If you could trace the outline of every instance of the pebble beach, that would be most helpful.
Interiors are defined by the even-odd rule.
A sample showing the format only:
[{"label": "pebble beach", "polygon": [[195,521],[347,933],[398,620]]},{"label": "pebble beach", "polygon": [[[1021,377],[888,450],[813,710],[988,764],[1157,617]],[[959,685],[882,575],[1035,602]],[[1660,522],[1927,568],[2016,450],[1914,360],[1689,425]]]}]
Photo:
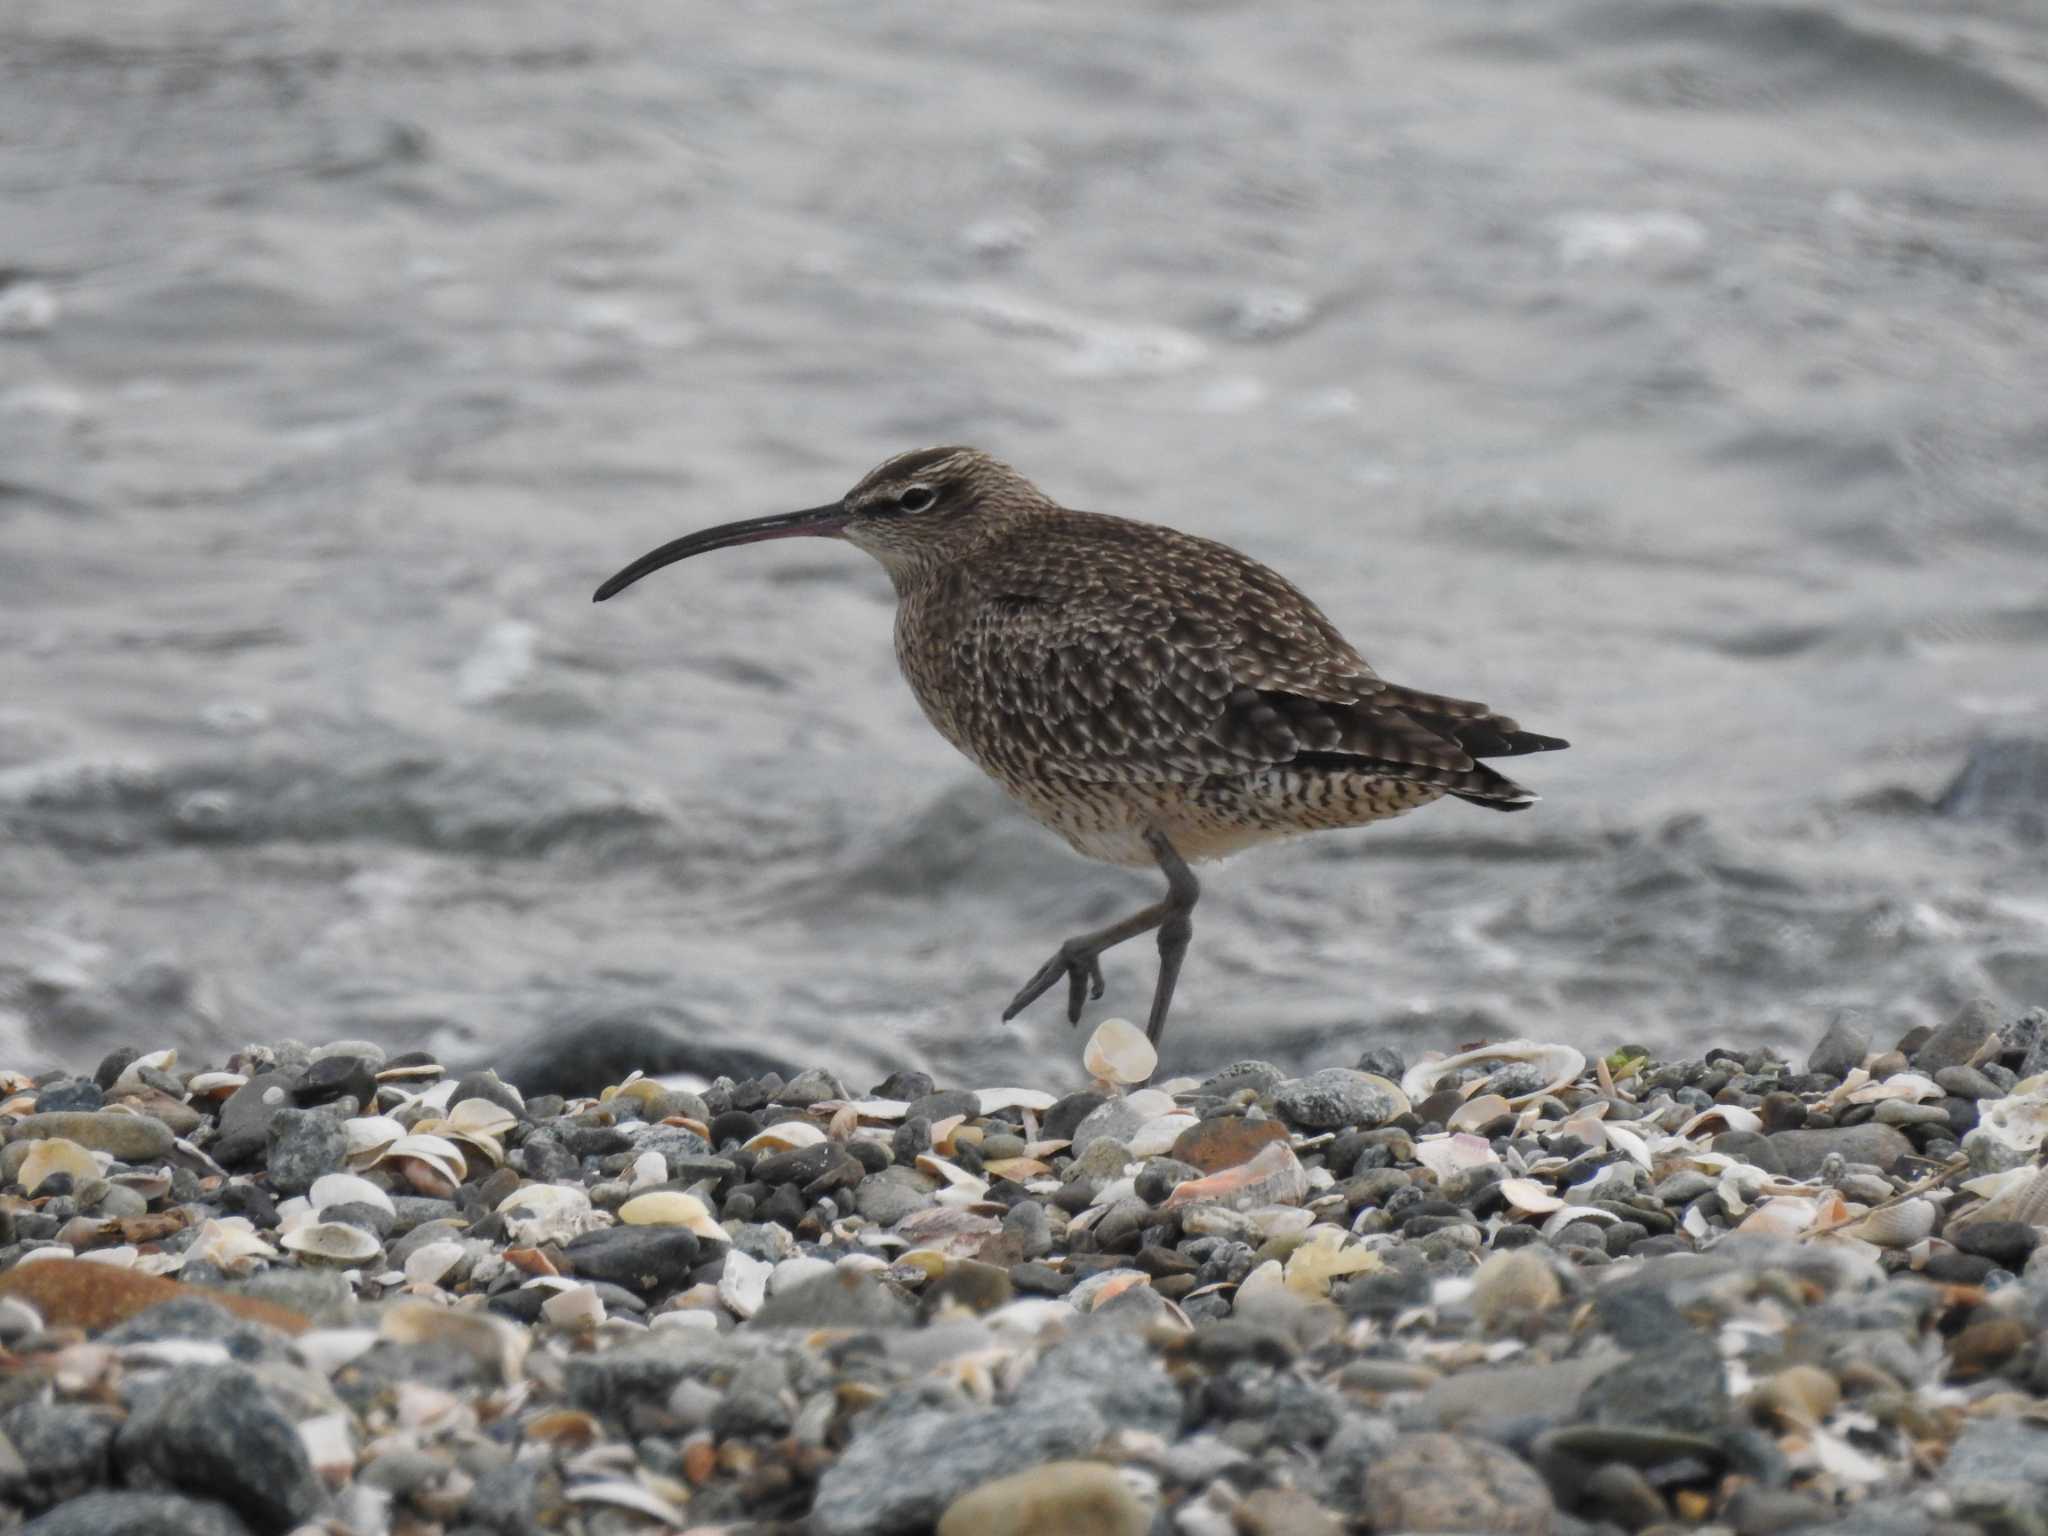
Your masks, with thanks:
[{"label": "pebble beach", "polygon": [[590,1097],[518,1094],[496,1075],[351,1043],[249,1047],[216,1064],[124,1049],[86,1073],[0,1080],[0,1523],[47,1536],[690,1534],[697,1536],[1319,1536],[1344,1532],[2036,1533],[2048,1529],[2047,1013],[1977,1004],[1895,1041],[1842,1011],[1797,1063],[1764,1051],[1665,1060],[1642,1048],[1496,1040],[1405,1060],[1380,1047],[1297,1077],[1256,1059],[1165,1081],[1138,1029],[1109,1019],[1081,1040],[1090,1089],[941,1085],[919,1072],[848,1085],[819,1070],[685,1087],[634,1076]]}]

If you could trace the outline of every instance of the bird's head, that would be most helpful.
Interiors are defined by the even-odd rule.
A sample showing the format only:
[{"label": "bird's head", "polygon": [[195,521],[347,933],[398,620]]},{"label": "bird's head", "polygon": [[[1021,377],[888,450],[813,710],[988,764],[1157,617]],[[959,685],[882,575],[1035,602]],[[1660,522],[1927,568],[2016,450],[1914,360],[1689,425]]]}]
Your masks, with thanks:
[{"label": "bird's head", "polygon": [[1008,466],[971,447],[949,446],[908,451],[882,462],[836,502],[819,507],[721,525],[669,542],[629,564],[597,589],[594,600],[602,602],[658,568],[713,549],[776,538],[814,536],[842,538],[872,554],[899,584],[963,556],[1010,519],[1050,505],[1038,491]]}]

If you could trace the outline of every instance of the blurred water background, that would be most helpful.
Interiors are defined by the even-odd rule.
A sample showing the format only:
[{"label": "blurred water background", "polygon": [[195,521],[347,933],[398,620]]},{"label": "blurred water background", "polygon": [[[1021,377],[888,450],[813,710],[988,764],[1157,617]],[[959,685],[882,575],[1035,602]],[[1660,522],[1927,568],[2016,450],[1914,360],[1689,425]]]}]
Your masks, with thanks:
[{"label": "blurred water background", "polygon": [[[217,1057],[244,1039],[361,1037],[461,1058],[645,1030],[873,1078],[902,1064],[964,1082],[1079,1078],[1056,998],[1004,1028],[997,1011],[1060,938],[1151,898],[1156,880],[1085,864],[1012,810],[927,728],[893,667],[887,582],[850,547],[786,543],[718,554],[593,608],[594,583],[652,544],[707,523],[826,501],[895,449],[964,440],[1003,456],[1068,504],[1165,521],[1235,543],[1296,578],[1390,677],[1491,702],[1575,748],[1525,765],[1545,803],[1511,819],[1456,804],[1211,865],[1167,1055],[1170,1069],[1252,1055],[1325,1065],[1378,1040],[1412,1051],[1489,1034],[1677,1046],[1804,1045],[1840,1004],[1904,1028],[1984,990],[2013,1006],[2048,1001],[2048,852],[2038,800],[1978,744],[2043,735],[2048,653],[2048,19],[2036,2],[1788,4],[1583,0],[971,5],[351,0],[8,0],[0,38],[0,1060],[81,1066],[123,1041]],[[1142,1017],[1155,957],[1137,942],[1109,958],[1110,1010]],[[1979,776],[1940,802],[1976,747]]]}]

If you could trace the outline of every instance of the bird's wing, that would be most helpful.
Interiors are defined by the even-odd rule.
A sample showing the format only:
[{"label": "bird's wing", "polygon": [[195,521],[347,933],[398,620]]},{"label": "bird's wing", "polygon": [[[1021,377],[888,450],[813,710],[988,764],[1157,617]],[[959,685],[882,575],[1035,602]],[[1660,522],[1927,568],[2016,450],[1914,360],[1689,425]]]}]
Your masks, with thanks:
[{"label": "bird's wing", "polygon": [[976,566],[976,599],[955,638],[956,664],[978,680],[968,734],[1022,752],[1036,769],[1094,781],[1143,782],[1238,774],[1305,760],[1473,790],[1494,778],[1443,723],[1500,720],[1475,704],[1396,688],[1381,680],[1312,603],[1276,573],[1229,548],[1151,525],[1090,516],[1071,538],[1036,536]]}]

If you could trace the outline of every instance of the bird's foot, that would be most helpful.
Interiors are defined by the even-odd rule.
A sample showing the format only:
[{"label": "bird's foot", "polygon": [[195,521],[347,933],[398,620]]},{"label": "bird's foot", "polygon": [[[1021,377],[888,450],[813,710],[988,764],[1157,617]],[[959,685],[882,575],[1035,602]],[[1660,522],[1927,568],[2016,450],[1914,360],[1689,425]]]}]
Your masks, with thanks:
[{"label": "bird's foot", "polygon": [[1020,990],[1001,1016],[1006,1023],[1011,1020],[1064,976],[1069,984],[1068,1015],[1070,1024],[1078,1026],[1086,1001],[1104,996],[1105,984],[1100,962],[1101,947],[1069,939],[1055,954]]}]

